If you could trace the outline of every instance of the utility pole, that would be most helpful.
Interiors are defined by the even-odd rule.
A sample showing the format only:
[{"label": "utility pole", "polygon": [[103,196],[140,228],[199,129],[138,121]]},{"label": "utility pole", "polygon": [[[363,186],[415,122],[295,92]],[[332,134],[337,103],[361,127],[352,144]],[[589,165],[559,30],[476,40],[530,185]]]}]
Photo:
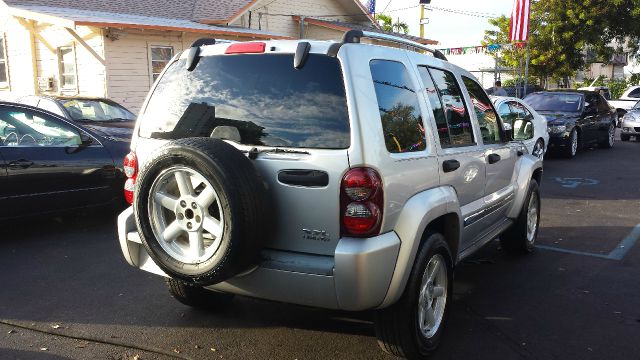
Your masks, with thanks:
[{"label": "utility pole", "polygon": [[431,4],[431,0],[421,0],[419,1],[420,7],[420,37],[424,39],[424,25],[428,22],[428,18],[424,18],[425,9],[425,5]]}]

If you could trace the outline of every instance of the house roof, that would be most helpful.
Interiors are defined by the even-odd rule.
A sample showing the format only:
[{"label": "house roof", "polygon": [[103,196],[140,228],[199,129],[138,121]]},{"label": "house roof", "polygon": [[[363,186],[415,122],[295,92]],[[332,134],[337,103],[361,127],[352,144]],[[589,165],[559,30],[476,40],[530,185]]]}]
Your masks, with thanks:
[{"label": "house roof", "polygon": [[[394,32],[384,31],[378,28],[361,24],[337,21],[333,21],[305,16],[304,21],[309,24],[320,26],[341,31],[355,30],[359,30],[380,33],[403,38],[425,45],[437,45],[438,41],[418,37]],[[294,20],[300,22],[300,17],[298,16],[293,16]]]},{"label": "house roof", "polygon": [[150,17],[167,18],[196,21],[205,20],[213,21],[230,19],[242,12],[257,0],[164,0],[160,2],[156,0],[84,0],[80,1],[76,0],[1,0],[10,7],[21,6],[42,6],[81,10],[105,12]]},{"label": "house roof", "polygon": [[122,13],[59,7],[30,5],[11,5],[9,10],[12,15],[59,25],[70,28],[81,25],[104,27],[127,28],[141,28],[163,30],[170,30],[199,33],[238,36],[267,39],[269,38],[278,39],[289,38],[260,30],[236,27],[208,25],[184,19],[180,19],[150,16],[135,15]]}]

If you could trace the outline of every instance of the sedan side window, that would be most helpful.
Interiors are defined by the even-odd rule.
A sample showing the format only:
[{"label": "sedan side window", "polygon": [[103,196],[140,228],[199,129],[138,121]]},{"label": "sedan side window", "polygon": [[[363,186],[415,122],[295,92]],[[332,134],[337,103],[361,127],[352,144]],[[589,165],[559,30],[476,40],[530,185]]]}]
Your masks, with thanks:
[{"label": "sedan side window", "polygon": [[504,121],[502,122],[507,123],[513,125],[514,120],[516,119],[517,115],[511,108],[507,102],[504,102],[499,106],[498,111],[500,118]]},{"label": "sedan side window", "polygon": [[52,101],[47,99],[42,99],[39,104],[38,107],[42,108],[42,109],[63,117],[64,117],[64,114],[59,107],[59,106]]},{"label": "sedan side window", "polygon": [[527,140],[533,138],[534,133],[533,124],[533,116],[528,110],[525,106],[515,101],[511,101],[509,104],[511,108],[514,115],[514,120],[512,124],[513,128],[514,139],[519,140]]},{"label": "sedan side window", "polygon": [[42,115],[19,109],[4,109],[0,111],[0,146],[19,146],[28,147],[51,146],[76,146],[81,144],[81,140],[79,131],[68,125],[54,119],[46,117]]}]

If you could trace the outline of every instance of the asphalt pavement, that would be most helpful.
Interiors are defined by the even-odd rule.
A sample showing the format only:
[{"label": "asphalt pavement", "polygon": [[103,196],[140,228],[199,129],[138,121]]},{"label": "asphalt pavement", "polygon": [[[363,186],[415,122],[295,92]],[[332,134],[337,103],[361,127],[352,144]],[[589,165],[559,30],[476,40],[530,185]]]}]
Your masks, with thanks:
[{"label": "asphalt pavement", "polygon": [[[378,349],[371,322],[371,312],[351,313],[316,309],[239,297],[228,307],[209,312],[189,308],[172,299],[160,278],[131,267],[123,260],[116,238],[115,214],[103,210],[75,214],[0,223],[0,359],[385,359],[391,358]],[[640,142],[618,142],[612,150],[582,150],[574,160],[546,158],[542,186],[542,216],[538,250],[529,256],[511,257],[503,253],[495,241],[457,267],[453,301],[445,340],[433,359],[640,359],[640,239],[640,169],[638,165]]]}]

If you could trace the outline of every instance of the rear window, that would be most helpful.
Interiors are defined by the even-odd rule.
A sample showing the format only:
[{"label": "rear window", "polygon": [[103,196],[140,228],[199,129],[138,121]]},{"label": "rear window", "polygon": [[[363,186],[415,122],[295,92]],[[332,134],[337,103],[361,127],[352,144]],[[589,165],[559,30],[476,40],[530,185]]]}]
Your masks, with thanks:
[{"label": "rear window", "polygon": [[160,80],[146,108],[140,124],[140,137],[173,138],[200,136],[210,136],[216,127],[223,126],[226,132],[230,127],[238,130],[242,144],[281,147],[337,149],[348,148],[350,139],[347,106],[341,69],[338,59],[323,55],[311,54],[305,66],[297,71],[293,66],[293,54],[272,54],[266,55],[244,54],[203,57],[193,72],[186,71],[184,58],[172,64]]},{"label": "rear window", "polygon": [[584,97],[580,94],[558,93],[535,93],[526,97],[524,101],[537,111],[547,111],[570,112],[581,112],[582,99]]}]

